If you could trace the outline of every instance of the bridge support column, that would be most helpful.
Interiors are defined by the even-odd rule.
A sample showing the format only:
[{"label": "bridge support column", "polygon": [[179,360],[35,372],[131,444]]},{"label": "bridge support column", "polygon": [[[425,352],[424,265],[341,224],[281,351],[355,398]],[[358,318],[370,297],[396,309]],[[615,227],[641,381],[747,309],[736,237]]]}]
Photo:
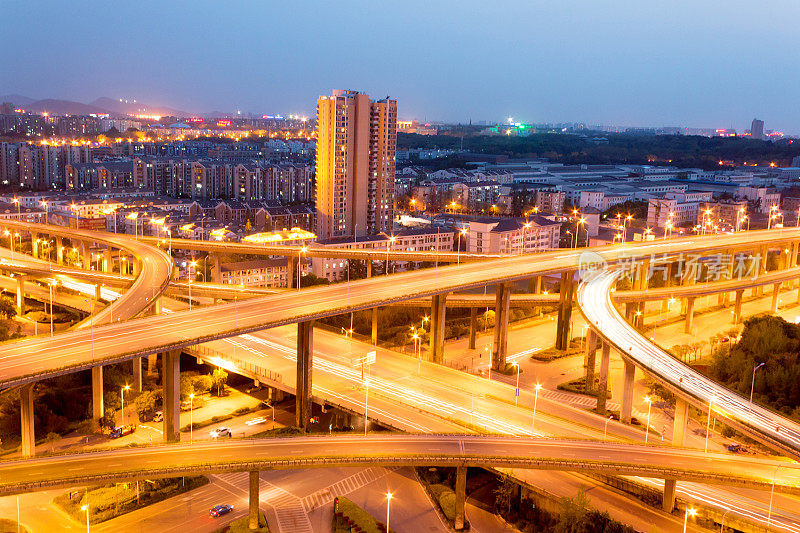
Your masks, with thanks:
[{"label": "bridge support column", "polygon": [[475,349],[476,345],[477,327],[477,308],[473,307],[470,310],[470,325],[469,340],[468,349]]},{"label": "bridge support column", "polygon": [[79,241],[79,252],[81,257],[83,268],[90,271],[92,262],[91,259],[90,244],[84,241]]},{"label": "bridge support column", "polygon": [[373,345],[377,345],[378,341],[378,307],[373,307],[371,311],[372,324],[371,331],[371,339]]},{"label": "bridge support column", "polygon": [[173,350],[162,354],[162,373],[163,395],[163,437],[165,442],[180,442],[180,360],[181,350]]},{"label": "bridge support column", "polygon": [[585,389],[587,392],[594,389],[594,385],[596,361],[596,353],[598,346],[598,337],[594,329],[590,328],[589,327],[585,341],[585,359],[584,363],[585,371]]},{"label": "bridge support column", "polygon": [[32,255],[35,259],[39,257],[39,234],[32,232],[30,234],[32,251]]},{"label": "bridge support column", "polygon": [[251,530],[256,530],[259,526],[259,484],[260,480],[258,471],[249,471],[249,513],[248,528]]},{"label": "bridge support column", "polygon": [[690,334],[692,330],[693,325],[694,311],[695,301],[696,297],[688,297],[687,300],[687,306],[684,331],[686,334]]},{"label": "bridge support column", "polygon": [[219,257],[216,253],[211,256],[213,262],[212,263],[212,267],[211,276],[212,282],[217,283],[221,283],[221,266]]},{"label": "bridge support column", "polygon": [[510,287],[507,283],[497,284],[496,294],[495,317],[494,340],[492,350],[492,359],[491,364],[493,370],[500,371],[505,370],[507,353],[510,303]]},{"label": "bridge support column", "polygon": [[104,410],[103,397],[104,393],[103,384],[103,366],[96,366],[91,369],[92,377],[92,397],[93,417],[96,421],[104,416]]},{"label": "bridge support column", "polygon": [[605,415],[606,413],[606,405],[608,394],[608,375],[610,359],[610,344],[606,342],[602,342],[600,373],[598,388],[597,401],[596,410],[598,414]]},{"label": "bridge support column", "polygon": [[95,288],[95,293],[94,298],[98,305],[99,305],[101,298],[102,295],[101,290],[101,285],[96,283]]},{"label": "bridge support column", "polygon": [[137,392],[142,392],[142,357],[137,357],[132,360],[133,368],[133,390]]},{"label": "bridge support column", "polygon": [[559,350],[567,350],[569,347],[569,341],[570,327],[574,287],[573,272],[565,272],[561,274],[558,317],[557,324],[556,343],[555,347]]},{"label": "bridge support column", "polygon": [[297,269],[297,258],[290,256],[287,259],[287,273],[286,277],[287,283],[287,288],[291,289],[296,287],[297,280],[295,280]]},{"label": "bridge support column", "polygon": [[446,294],[432,295],[431,309],[430,352],[430,360],[435,363],[442,363],[443,359],[445,326],[446,308]]},{"label": "bridge support column", "polygon": [[147,356],[148,366],[148,374],[155,374],[157,371],[157,354],[151,354]]},{"label": "bridge support column", "polygon": [[627,359],[623,358],[624,366],[624,380],[622,402],[620,420],[626,424],[631,424],[634,386],[635,376],[635,365]]},{"label": "bridge support column", "polygon": [[104,251],[103,254],[102,268],[103,272],[108,273],[113,272],[113,265],[112,252],[111,248],[107,247]]},{"label": "bridge support column", "polygon": [[733,317],[733,323],[738,324],[741,320],[742,303],[744,290],[741,289],[736,291],[735,292],[734,308]]},{"label": "bridge support column", "polygon": [[22,457],[31,457],[35,455],[35,441],[34,420],[33,397],[33,390],[34,384],[27,384],[20,387],[21,417],[21,435],[22,439],[21,448]]},{"label": "bridge support column", "polygon": [[159,296],[154,299],[152,306],[152,311],[154,315],[159,315],[162,313],[163,297]]},{"label": "bridge support column", "polygon": [[16,305],[17,309],[17,314],[20,316],[24,315],[25,311],[25,282],[28,276],[20,274],[17,277]]},{"label": "bridge support column", "polygon": [[688,404],[684,399],[676,398],[675,414],[673,422],[672,443],[673,446],[684,446],[685,432],[688,420]]},{"label": "bridge support column", "polygon": [[312,379],[313,357],[313,321],[309,320],[304,322],[299,322],[297,326],[297,368],[296,373],[297,377],[295,394],[296,398],[296,426],[302,429],[306,428],[310,420],[312,403]]},{"label": "bridge support column", "polygon": [[676,479],[664,479],[664,489],[662,503],[662,508],[664,512],[671,513],[674,509],[675,505],[676,493]]},{"label": "bridge support column", "polygon": [[773,286],[771,306],[771,313],[776,315],[778,308],[780,287],[781,283],[775,283]]},{"label": "bridge support column", "polygon": [[60,265],[64,264],[64,255],[63,238],[59,236],[56,236],[56,262]]},{"label": "bridge support column", "polygon": [[368,259],[366,261],[365,259],[366,267],[366,274],[367,278],[371,278],[372,276],[372,260]]},{"label": "bridge support column", "polygon": [[454,528],[456,531],[465,529],[465,511],[466,489],[467,466],[459,466],[456,471],[455,494],[455,505]]}]

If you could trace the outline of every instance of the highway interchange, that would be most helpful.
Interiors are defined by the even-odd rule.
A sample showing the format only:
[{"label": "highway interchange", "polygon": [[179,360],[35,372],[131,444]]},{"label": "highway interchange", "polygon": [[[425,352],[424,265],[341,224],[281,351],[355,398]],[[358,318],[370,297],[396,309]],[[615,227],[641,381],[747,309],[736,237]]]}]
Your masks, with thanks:
[{"label": "highway interchange", "polygon": [[[470,263],[453,267],[441,267],[427,271],[395,275],[319,289],[304,289],[300,294],[290,291],[274,296],[267,296],[240,301],[234,310],[231,303],[164,316],[155,316],[94,328],[95,361],[112,361],[121,354],[122,358],[158,352],[170,347],[186,346],[200,341],[223,338],[231,334],[258,330],[311,317],[327,316],[354,309],[366,308],[377,302],[388,302],[485,284],[489,282],[521,279],[542,273],[557,271],[577,266],[576,254],[559,251],[539,256],[535,265],[515,257],[478,264]],[[79,331],[60,335],[58,351],[47,338],[19,342],[19,352],[13,344],[1,352],[3,386],[24,382],[26,377],[52,375],[89,367],[97,363],[87,359],[86,340]],[[680,250],[696,251],[745,245],[741,236],[735,235],[721,243],[701,239],[648,243],[631,246],[637,254],[676,253]],[[136,314],[151,304],[154,297],[166,288],[166,283],[152,283],[148,292],[146,280],[164,278],[163,263],[155,260],[148,271],[149,260],[143,263],[144,269],[127,294],[137,294],[130,304],[131,314]],[[800,237],[799,233],[789,230],[769,234],[759,241],[779,243]],[[38,366],[28,367],[33,362],[18,355],[27,350],[38,351]],[[610,262],[625,255],[615,250],[602,250],[603,259]],[[594,297],[608,299],[608,287],[596,289]],[[139,333],[145,331],[161,340],[148,343]],[[130,243],[130,239],[120,237],[119,245]],[[404,294],[397,296],[397,286],[402,285]],[[203,320],[209,320],[207,327],[191,327],[203,324]],[[645,349],[641,337],[634,332],[638,342]],[[612,321],[619,322],[618,312]],[[595,285],[587,283],[587,291]]]}]

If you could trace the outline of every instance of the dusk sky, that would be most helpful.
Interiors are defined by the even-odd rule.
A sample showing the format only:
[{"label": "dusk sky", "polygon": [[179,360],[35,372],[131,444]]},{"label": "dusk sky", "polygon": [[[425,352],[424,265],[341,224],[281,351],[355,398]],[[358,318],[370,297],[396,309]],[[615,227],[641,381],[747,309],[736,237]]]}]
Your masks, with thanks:
[{"label": "dusk sky", "polygon": [[191,111],[229,111],[313,114],[316,97],[337,88],[361,90],[377,98],[388,95],[399,100],[399,117],[451,121],[499,120],[509,116],[529,122],[576,121],[630,125],[674,125],[748,128],[754,115],[766,121],[765,128],[800,132],[800,108],[797,104],[800,70],[798,58],[800,2],[794,0],[756,2],[740,0],[572,0],[540,2],[535,0],[455,1],[252,2],[220,1],[30,2],[0,0],[0,17],[5,21],[0,37],[0,95],[15,93],[36,98],[60,98],[88,102],[100,96],[125,97]]}]

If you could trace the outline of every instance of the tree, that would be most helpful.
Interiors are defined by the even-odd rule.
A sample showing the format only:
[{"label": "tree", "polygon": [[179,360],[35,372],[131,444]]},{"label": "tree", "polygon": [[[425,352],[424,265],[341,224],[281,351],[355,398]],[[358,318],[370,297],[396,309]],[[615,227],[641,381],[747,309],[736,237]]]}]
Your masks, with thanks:
[{"label": "tree", "polygon": [[51,445],[51,452],[54,452],[54,445],[56,441],[60,440],[61,436],[57,433],[53,432],[51,432],[47,434],[45,438],[45,442]]},{"label": "tree", "polygon": [[212,372],[213,388],[217,390],[217,396],[221,396],[225,386],[227,379],[228,375],[226,371],[220,368],[217,368]]},{"label": "tree", "polygon": [[16,316],[17,312],[15,303],[11,299],[7,297],[0,297],[0,316],[4,316],[6,319],[10,319]]},{"label": "tree", "polygon": [[193,380],[193,386],[196,394],[200,394],[208,392],[214,385],[212,377],[207,375],[196,376]]},{"label": "tree", "polygon": [[155,390],[147,390],[142,392],[135,400],[135,408],[140,421],[152,420],[160,402],[162,393],[161,389]]},{"label": "tree", "polygon": [[117,426],[116,414],[116,410],[112,408],[106,407],[104,411],[104,415],[99,419],[99,424],[101,429],[112,429]]}]

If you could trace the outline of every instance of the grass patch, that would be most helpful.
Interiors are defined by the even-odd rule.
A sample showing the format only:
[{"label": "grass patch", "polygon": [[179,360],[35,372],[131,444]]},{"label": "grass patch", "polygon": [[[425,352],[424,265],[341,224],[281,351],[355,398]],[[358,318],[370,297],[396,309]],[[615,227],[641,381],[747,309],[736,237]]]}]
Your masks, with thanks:
[{"label": "grass patch", "polygon": [[[355,528],[364,533],[385,533],[385,524],[379,521],[361,507],[345,497],[337,497],[333,504],[334,508],[331,533],[350,533]],[[391,528],[390,532],[395,532]]]},{"label": "grass patch", "polygon": [[265,533],[269,533],[270,531],[266,518],[263,512],[259,511],[259,527],[254,530],[249,529],[249,515],[236,520],[216,530],[215,533],[245,533],[250,532]]},{"label": "grass patch", "polygon": [[[218,415],[206,420],[198,422],[194,422],[193,429],[201,429],[233,418],[232,413],[227,415]],[[192,429],[190,423],[180,428],[180,432],[188,432]]]},{"label": "grass patch", "polygon": [[302,429],[292,426],[287,426],[258,432],[247,437],[250,438],[266,438],[273,437],[292,436],[305,435],[305,433]]},{"label": "grass patch", "polygon": [[[206,476],[191,476],[160,479],[152,481],[138,481],[138,499],[137,496],[137,482],[118,483],[97,487],[88,491],[88,500],[91,523],[100,523],[205,485],[210,482]],[[80,508],[87,504],[87,491],[70,491],[54,498],[53,502],[79,522],[83,523],[86,519],[85,511]]]},{"label": "grass patch", "polygon": [[558,359],[579,354],[583,351],[581,347],[580,339],[573,339],[570,343],[568,350],[560,350],[554,347],[551,347],[532,354],[531,359],[543,362],[549,362]]},{"label": "grass patch", "polygon": [[[16,520],[0,518],[0,533],[17,533],[18,529],[18,524]],[[30,530],[29,530],[23,526],[19,526],[19,531],[22,533],[30,533]]]},{"label": "grass patch", "polygon": [[595,387],[590,391],[586,390],[585,376],[577,379],[561,383],[557,387],[556,389],[589,396],[597,398],[598,394],[598,386],[599,380],[595,380]]},{"label": "grass patch", "polygon": [[455,518],[455,493],[451,488],[443,484],[433,484],[428,487],[431,494],[445,516],[450,522],[454,522]]}]

